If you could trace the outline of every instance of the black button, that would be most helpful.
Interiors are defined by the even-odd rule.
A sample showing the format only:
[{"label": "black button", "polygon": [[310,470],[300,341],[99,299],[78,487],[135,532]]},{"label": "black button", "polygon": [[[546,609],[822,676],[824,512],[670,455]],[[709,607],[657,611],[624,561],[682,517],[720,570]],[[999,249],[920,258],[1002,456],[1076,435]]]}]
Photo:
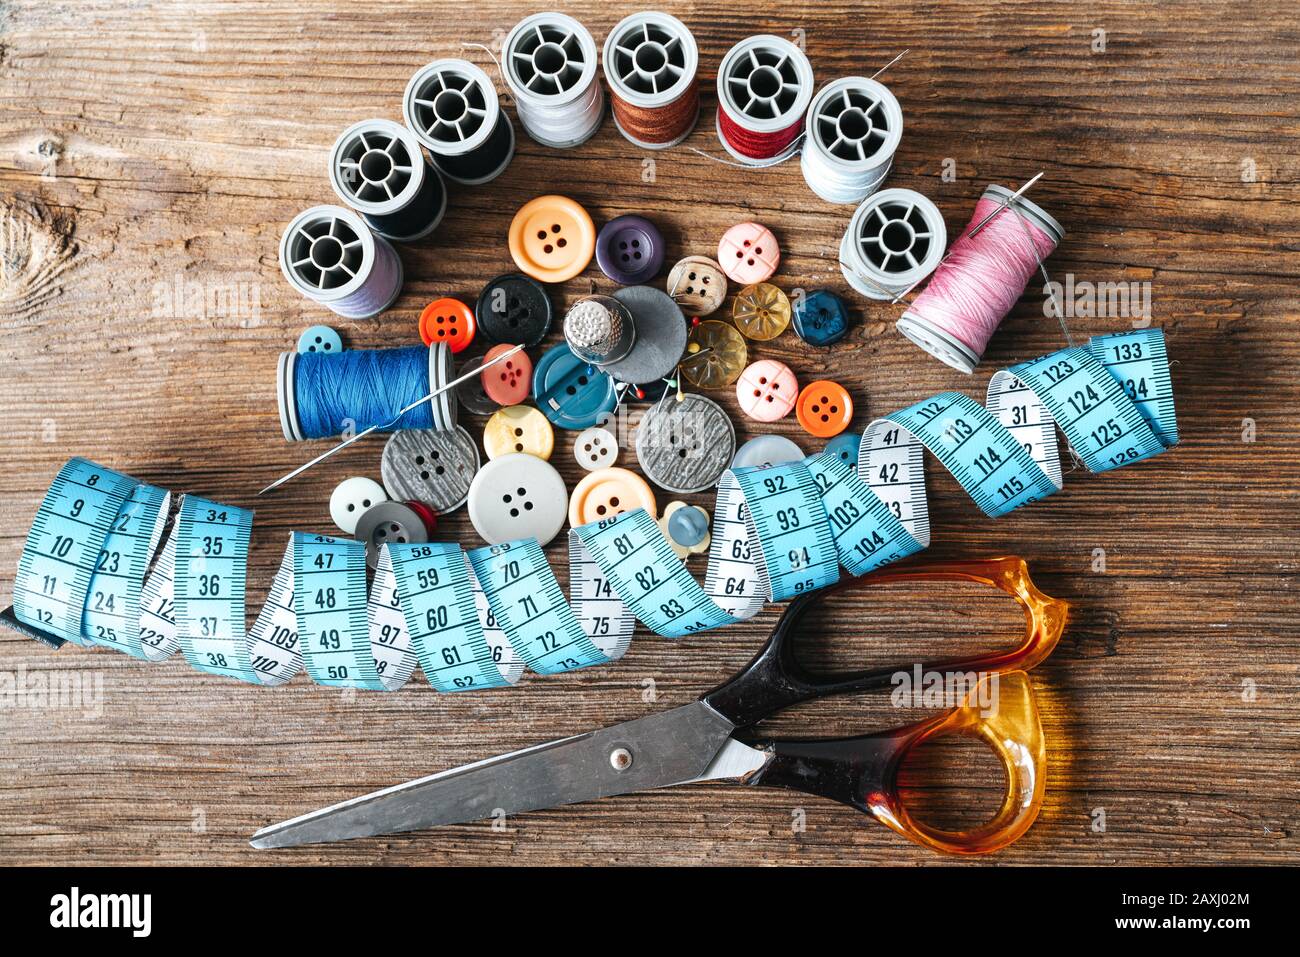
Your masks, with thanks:
[{"label": "black button", "polygon": [[479,295],[475,307],[475,314],[479,333],[494,343],[523,344],[528,347],[536,346],[544,339],[553,322],[553,307],[545,289],[535,280],[519,274],[509,274],[498,277],[487,284]]}]

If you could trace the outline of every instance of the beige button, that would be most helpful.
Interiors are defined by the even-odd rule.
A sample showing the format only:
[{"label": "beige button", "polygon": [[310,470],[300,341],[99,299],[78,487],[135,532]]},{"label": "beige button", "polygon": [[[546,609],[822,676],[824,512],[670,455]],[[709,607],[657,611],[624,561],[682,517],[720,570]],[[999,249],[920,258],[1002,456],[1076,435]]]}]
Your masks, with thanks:
[{"label": "beige button", "polygon": [[540,410],[532,406],[514,405],[499,410],[489,417],[484,430],[483,441],[489,460],[513,453],[526,453],[545,460],[549,459],[554,447],[554,433],[551,424]]},{"label": "beige button", "polygon": [[569,517],[572,527],[577,527],[643,507],[652,517],[658,513],[654,493],[644,479],[625,468],[611,467],[589,472],[574,488],[569,501]]},{"label": "beige button", "polygon": [[725,299],[727,291],[727,279],[718,264],[707,257],[691,256],[680,260],[670,272],[667,282],[667,291],[687,316],[702,317],[716,311]]}]

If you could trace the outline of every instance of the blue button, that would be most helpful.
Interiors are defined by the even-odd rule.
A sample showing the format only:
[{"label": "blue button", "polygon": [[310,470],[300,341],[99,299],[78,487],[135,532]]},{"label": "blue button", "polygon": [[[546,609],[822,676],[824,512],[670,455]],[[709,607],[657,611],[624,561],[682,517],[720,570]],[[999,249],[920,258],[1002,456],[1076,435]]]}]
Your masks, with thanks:
[{"label": "blue button", "polygon": [[552,424],[568,430],[580,431],[599,424],[614,410],[617,401],[614,383],[610,376],[576,357],[565,344],[559,344],[547,351],[534,367],[533,390],[536,403]]},{"label": "blue button", "polygon": [[668,531],[671,538],[679,545],[688,548],[701,542],[709,532],[709,518],[702,508],[687,505],[672,512],[668,519]]},{"label": "blue button", "polygon": [[771,434],[758,436],[743,444],[733,458],[731,464],[732,468],[801,461],[806,457],[804,452],[791,440],[783,436]]},{"label": "blue button", "polygon": [[830,290],[818,289],[796,298],[793,315],[793,322],[796,333],[807,342],[813,345],[826,346],[843,339],[848,330],[849,312],[843,299]]},{"label": "blue button", "polygon": [[341,337],[334,329],[323,325],[318,325],[307,329],[300,335],[297,345],[298,354],[317,353],[337,353],[343,350]]},{"label": "blue button", "polygon": [[845,432],[837,436],[826,444],[823,451],[833,453],[855,470],[858,462],[861,435],[849,432]]}]

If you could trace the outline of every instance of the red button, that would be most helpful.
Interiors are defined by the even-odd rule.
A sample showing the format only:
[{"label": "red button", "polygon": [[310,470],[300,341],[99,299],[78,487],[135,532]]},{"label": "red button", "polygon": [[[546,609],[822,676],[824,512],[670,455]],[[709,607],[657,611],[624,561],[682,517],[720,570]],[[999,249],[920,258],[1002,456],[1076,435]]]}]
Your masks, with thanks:
[{"label": "red button", "polygon": [[850,424],[853,414],[853,402],[848,392],[838,383],[827,380],[819,380],[809,384],[800,392],[796,407],[796,415],[799,422],[806,431],[819,438],[830,438],[840,433]]},{"label": "red button", "polygon": [[476,319],[472,308],[457,299],[448,297],[434,301],[424,308],[419,319],[419,330],[422,341],[428,346],[436,342],[446,342],[453,353],[459,353],[470,345],[476,335]]},{"label": "red button", "polygon": [[428,535],[432,536],[435,534],[437,525],[437,512],[430,506],[425,503],[417,501],[407,501],[405,504],[418,516],[425,527]]},{"label": "red button", "polygon": [[[507,359],[483,370],[481,376],[484,391],[490,399],[502,406],[511,406],[520,404],[528,398],[531,386],[533,366],[527,354],[521,351]],[[498,356],[514,348],[512,344],[504,343],[493,347],[484,357],[484,366]]]}]

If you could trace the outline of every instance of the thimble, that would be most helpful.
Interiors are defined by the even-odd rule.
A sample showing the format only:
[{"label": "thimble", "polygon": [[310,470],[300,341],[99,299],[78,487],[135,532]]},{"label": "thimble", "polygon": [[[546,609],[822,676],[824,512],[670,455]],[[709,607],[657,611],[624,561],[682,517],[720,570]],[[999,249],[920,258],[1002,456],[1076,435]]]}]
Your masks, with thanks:
[{"label": "thimble", "polygon": [[565,338],[571,351],[582,360],[598,366],[615,362],[627,356],[637,337],[631,314],[627,307],[612,297],[597,295],[578,300],[567,312],[563,324]]}]

